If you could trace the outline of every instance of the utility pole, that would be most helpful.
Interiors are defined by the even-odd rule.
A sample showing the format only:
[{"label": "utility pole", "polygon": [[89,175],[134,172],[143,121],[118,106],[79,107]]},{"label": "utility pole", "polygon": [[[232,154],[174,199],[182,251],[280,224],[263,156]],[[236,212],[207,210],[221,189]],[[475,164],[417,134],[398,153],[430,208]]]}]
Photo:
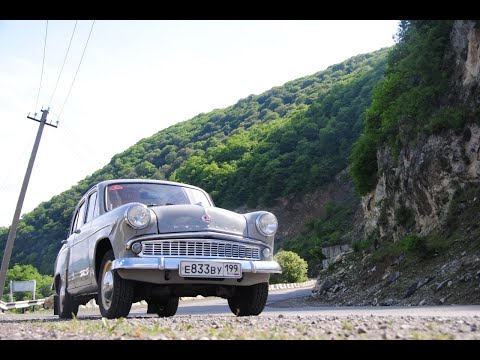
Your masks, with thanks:
[{"label": "utility pole", "polygon": [[12,252],[21,210],[22,208],[27,188],[30,178],[36,156],[45,124],[56,128],[57,126],[52,124],[46,123],[48,113],[50,109],[42,110],[42,115],[40,120],[34,117],[26,116],[30,119],[40,123],[28,165],[19,197],[6,244],[0,271],[0,299],[1,299],[5,285],[6,277],[9,264]]}]

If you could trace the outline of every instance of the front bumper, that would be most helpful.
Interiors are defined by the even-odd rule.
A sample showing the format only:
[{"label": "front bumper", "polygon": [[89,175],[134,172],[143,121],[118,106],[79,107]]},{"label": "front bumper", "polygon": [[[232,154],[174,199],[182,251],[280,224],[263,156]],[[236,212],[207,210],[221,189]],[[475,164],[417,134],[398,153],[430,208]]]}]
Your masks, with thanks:
[{"label": "front bumper", "polygon": [[281,273],[282,270],[279,264],[275,261],[261,261],[217,259],[193,258],[188,258],[184,257],[180,258],[176,257],[161,257],[145,258],[138,257],[134,258],[120,258],[113,261],[112,270],[117,270],[121,269],[130,270],[174,270],[178,271],[180,266],[180,261],[203,261],[228,262],[241,263],[242,272],[251,273]]}]

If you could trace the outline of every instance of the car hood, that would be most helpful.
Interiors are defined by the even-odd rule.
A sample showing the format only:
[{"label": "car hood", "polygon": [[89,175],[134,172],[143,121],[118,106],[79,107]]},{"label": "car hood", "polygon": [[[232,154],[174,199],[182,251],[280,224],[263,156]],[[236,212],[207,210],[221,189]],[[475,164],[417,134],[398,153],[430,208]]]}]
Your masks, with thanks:
[{"label": "car hood", "polygon": [[150,208],[156,213],[158,221],[158,229],[159,233],[170,233],[194,231],[209,231],[213,230],[248,237],[248,230],[246,218],[242,215],[228,210],[214,207],[205,207],[198,205],[170,205],[168,206],[159,206]]}]

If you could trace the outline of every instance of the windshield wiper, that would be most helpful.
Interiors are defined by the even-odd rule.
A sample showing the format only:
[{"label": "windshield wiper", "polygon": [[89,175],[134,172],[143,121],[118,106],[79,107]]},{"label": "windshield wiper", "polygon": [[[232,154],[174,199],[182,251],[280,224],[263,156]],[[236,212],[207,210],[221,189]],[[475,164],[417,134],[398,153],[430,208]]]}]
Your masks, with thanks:
[{"label": "windshield wiper", "polygon": [[145,205],[148,207],[158,206],[158,204],[152,203]]}]

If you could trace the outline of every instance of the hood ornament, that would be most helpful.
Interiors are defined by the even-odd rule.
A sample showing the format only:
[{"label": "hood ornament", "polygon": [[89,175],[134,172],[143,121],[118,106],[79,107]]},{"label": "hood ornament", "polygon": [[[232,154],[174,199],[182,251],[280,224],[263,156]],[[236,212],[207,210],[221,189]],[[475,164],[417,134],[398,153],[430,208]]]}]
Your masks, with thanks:
[{"label": "hood ornament", "polygon": [[212,219],[209,215],[206,214],[202,216],[202,220],[206,223],[208,224],[209,223],[213,220]]}]

